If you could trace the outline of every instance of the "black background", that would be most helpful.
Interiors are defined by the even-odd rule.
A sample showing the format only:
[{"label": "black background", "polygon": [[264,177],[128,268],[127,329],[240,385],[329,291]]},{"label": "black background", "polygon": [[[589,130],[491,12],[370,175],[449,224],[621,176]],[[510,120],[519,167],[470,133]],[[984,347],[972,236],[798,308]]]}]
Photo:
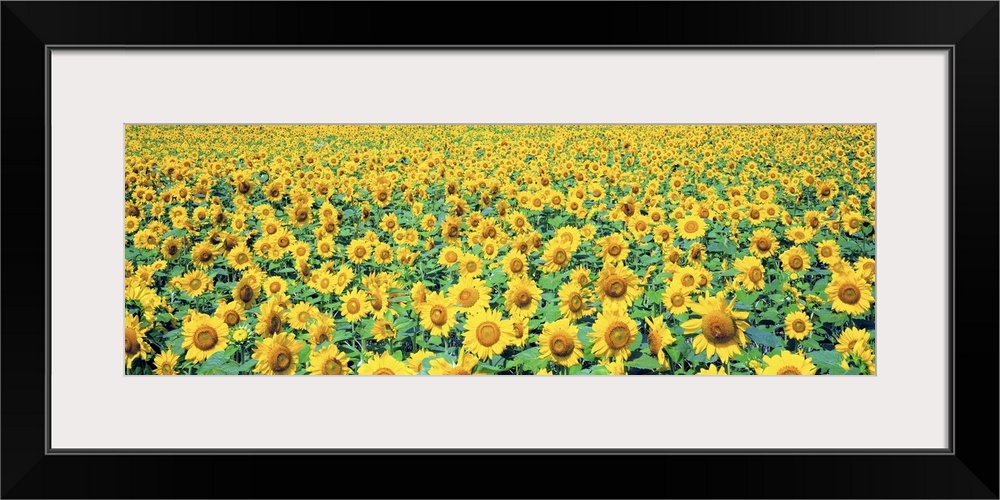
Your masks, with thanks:
[{"label": "black background", "polygon": [[[3,2],[0,17],[2,76],[3,217],[9,236],[0,253],[9,266],[2,324],[2,497],[138,498],[149,497],[484,497],[539,498],[564,496],[608,498],[662,497],[873,498],[998,498],[997,308],[998,120],[998,2],[555,3],[417,3],[221,2],[217,3]],[[440,455],[103,455],[91,456],[45,455],[45,345],[46,249],[42,224],[47,218],[45,171],[45,45],[260,45],[335,44],[592,45],[644,44],[695,45],[955,45],[954,55],[953,288],[955,387],[954,455],[919,456],[848,454],[820,455]],[[135,433],[138,445],[151,419],[173,418],[180,433],[194,412],[180,405],[165,414],[154,397],[134,398],[134,412],[120,416],[122,432]],[[248,422],[246,432],[292,432],[306,422],[337,426],[330,416],[292,413],[282,422]],[[841,403],[844,424],[827,429],[839,433],[873,416],[847,401]],[[594,422],[595,427],[631,434],[649,432],[649,425]],[[766,78],[781,86],[782,74],[764,68],[756,75],[732,75],[733,79]],[[457,407],[442,412],[454,418],[474,418],[477,412],[497,410]],[[545,416],[509,410],[530,425],[546,425]],[[747,409],[731,408],[734,429],[741,428]],[[914,235],[914,251],[934,242]],[[81,332],[99,331],[103,325],[82,324]],[[940,353],[930,353],[916,364],[941,359]],[[697,427],[697,409],[691,409],[691,427]],[[925,209],[914,199],[914,217]],[[79,283],[79,294],[88,294],[88,283]],[[788,425],[789,440],[794,443],[795,425]],[[575,443],[586,443],[586,436],[571,436]],[[81,207],[81,223],[87,223],[85,207]],[[912,310],[919,315],[918,292]],[[655,416],[625,419],[642,422]]]}]

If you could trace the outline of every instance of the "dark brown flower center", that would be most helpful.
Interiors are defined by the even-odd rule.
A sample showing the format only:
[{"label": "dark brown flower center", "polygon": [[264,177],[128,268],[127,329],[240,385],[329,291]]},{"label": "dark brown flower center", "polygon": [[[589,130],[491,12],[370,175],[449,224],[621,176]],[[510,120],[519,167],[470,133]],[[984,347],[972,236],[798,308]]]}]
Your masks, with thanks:
[{"label": "dark brown flower center", "polygon": [[777,370],[776,375],[802,375],[799,369],[793,366],[783,366]]},{"label": "dark brown flower center", "polygon": [[605,294],[612,298],[619,298],[625,295],[628,287],[627,284],[623,278],[618,276],[612,276],[604,286]]},{"label": "dark brown flower center", "polygon": [[193,343],[199,350],[206,351],[212,349],[218,343],[218,335],[215,329],[207,325],[203,325],[197,329],[193,337]]},{"label": "dark brown flower center", "polygon": [[551,339],[549,347],[552,353],[558,357],[566,357],[572,354],[575,346],[573,341],[568,335],[562,334],[558,334]]},{"label": "dark brown flower center", "polygon": [[442,326],[447,323],[447,311],[442,305],[436,305],[431,308],[430,314],[430,318],[432,323],[437,326]]},{"label": "dark brown flower center", "polygon": [[225,312],[224,316],[224,320],[227,325],[231,327],[237,324],[240,318],[239,314],[235,311],[230,310]]},{"label": "dark brown flower center", "polygon": [[323,366],[322,370],[325,375],[340,375],[343,371],[343,367],[340,361],[335,358],[327,360]]},{"label": "dark brown flower center", "polygon": [[347,311],[351,314],[356,314],[360,312],[361,308],[360,301],[356,298],[352,298],[348,300],[346,307]]},{"label": "dark brown flower center", "polygon": [[141,346],[138,340],[137,332],[132,328],[126,328],[125,333],[125,340],[124,345],[125,353],[130,356],[137,354],[140,350]]},{"label": "dark brown flower center", "polygon": [[553,259],[553,263],[561,265],[566,263],[568,259],[567,254],[564,250],[560,249],[555,252]]},{"label": "dark brown flower center", "polygon": [[762,238],[757,241],[756,245],[757,249],[763,252],[768,251],[771,247],[771,242],[766,238]]},{"label": "dark brown flower center", "polygon": [[279,332],[281,329],[281,319],[276,315],[272,314],[268,321],[267,328],[268,333],[274,334]]},{"label": "dark brown flower center", "polygon": [[628,345],[630,341],[630,331],[627,325],[620,322],[616,322],[609,327],[605,333],[605,341],[612,349],[621,349]]},{"label": "dark brown flower center", "polygon": [[573,294],[569,301],[569,309],[575,313],[580,311],[583,307],[583,302],[582,297],[578,294]]},{"label": "dark brown flower center", "polygon": [[737,332],[735,323],[731,316],[724,312],[717,311],[708,313],[702,320],[702,330],[704,335],[708,341],[714,344],[719,344],[727,342],[735,337]]},{"label": "dark brown flower center", "polygon": [[272,348],[269,358],[269,363],[273,371],[278,372],[282,372],[288,370],[292,364],[292,355],[287,347],[278,345]]},{"label": "dark brown flower center", "polygon": [[793,269],[797,270],[803,268],[803,259],[799,256],[793,256],[789,261],[789,266]]},{"label": "dark brown flower center", "polygon": [[477,327],[476,334],[477,341],[482,345],[486,347],[494,346],[500,339],[500,328],[496,323],[490,322],[484,322]]},{"label": "dark brown flower center", "polygon": [[860,291],[857,286],[850,284],[846,284],[841,286],[840,290],[838,292],[839,299],[844,303],[853,305],[859,302],[861,295]]}]

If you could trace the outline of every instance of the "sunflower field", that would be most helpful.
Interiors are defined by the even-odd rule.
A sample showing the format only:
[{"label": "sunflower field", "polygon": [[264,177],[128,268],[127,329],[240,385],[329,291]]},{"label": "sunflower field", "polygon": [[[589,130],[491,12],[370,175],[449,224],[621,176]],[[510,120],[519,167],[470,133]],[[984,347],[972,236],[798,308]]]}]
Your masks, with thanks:
[{"label": "sunflower field", "polygon": [[125,374],[315,375],[358,374],[666,375],[875,374],[875,126],[443,125],[220,126],[136,125],[126,127],[124,196],[125,288]]}]

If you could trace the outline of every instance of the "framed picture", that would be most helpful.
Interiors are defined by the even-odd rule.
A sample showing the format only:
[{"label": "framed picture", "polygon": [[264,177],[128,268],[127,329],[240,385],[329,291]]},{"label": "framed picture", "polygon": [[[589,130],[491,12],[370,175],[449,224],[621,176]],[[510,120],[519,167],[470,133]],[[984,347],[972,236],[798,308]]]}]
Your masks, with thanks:
[{"label": "framed picture", "polygon": [[[329,484],[312,493],[312,466],[333,472],[342,495],[412,496],[416,484],[431,485],[432,496],[465,496],[500,483],[494,472],[523,460],[569,460],[569,479],[577,459],[622,460],[625,482],[570,480],[586,496],[998,497],[993,429],[996,379],[969,332],[994,331],[971,306],[994,263],[980,256],[994,226],[971,223],[996,210],[998,2],[579,4],[491,9],[441,28],[456,6],[423,4],[3,2],[4,163],[12,175],[9,260],[15,275],[4,341],[3,496],[331,496]],[[500,37],[511,25],[558,35],[559,44]],[[281,457],[284,479],[254,478],[262,460]],[[563,479],[543,485],[545,496],[573,491]],[[956,228],[966,226],[966,252],[959,252]]]}]

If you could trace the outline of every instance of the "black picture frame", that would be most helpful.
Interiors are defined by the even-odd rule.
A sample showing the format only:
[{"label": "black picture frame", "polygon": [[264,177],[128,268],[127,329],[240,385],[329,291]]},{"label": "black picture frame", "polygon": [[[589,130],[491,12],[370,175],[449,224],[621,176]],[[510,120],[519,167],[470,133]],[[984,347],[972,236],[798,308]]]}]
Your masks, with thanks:
[{"label": "black picture frame", "polygon": [[[457,497],[807,497],[998,498],[995,300],[997,263],[991,259],[997,234],[998,126],[1000,2],[852,2],[558,3],[553,5],[476,3],[165,2],[4,2],[0,11],[2,84],[2,162],[8,182],[3,190],[9,239],[2,253],[15,273],[3,298],[6,311],[0,356],[2,379],[2,497],[222,497],[243,498],[300,496]],[[434,453],[427,449],[395,457],[376,452],[334,456],[283,449],[282,454],[226,453],[52,453],[48,438],[47,374],[49,270],[48,123],[48,57],[53,47],[124,47],[316,48],[343,46],[504,47],[528,50],[541,47],[642,48],[857,48],[947,48],[950,54],[952,151],[949,277],[951,318],[951,436],[949,449],[922,453],[846,451],[747,453],[736,450],[637,455],[625,449],[599,455],[553,450],[526,456],[526,450]],[[542,489],[525,488],[518,477],[541,475]],[[287,479],[267,481],[261,477],[284,475]],[[987,306],[978,306],[980,296],[992,299]]]}]

